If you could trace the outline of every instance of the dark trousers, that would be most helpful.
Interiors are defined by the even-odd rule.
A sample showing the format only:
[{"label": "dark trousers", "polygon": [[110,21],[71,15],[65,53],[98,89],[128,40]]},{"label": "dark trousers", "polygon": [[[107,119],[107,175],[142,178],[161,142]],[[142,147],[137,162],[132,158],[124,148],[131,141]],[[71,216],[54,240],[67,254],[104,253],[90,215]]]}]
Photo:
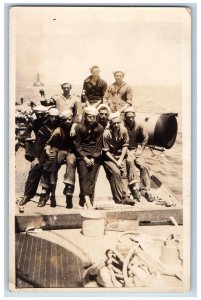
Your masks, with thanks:
[{"label": "dark trousers", "polygon": [[78,160],[77,163],[77,169],[79,177],[80,190],[80,194],[83,196],[88,196],[92,197],[94,194],[95,190],[95,186],[99,169],[100,167],[100,160],[95,158],[94,165],[90,167],[87,167],[84,161],[85,160]]},{"label": "dark trousers", "polygon": [[41,165],[39,163],[32,168],[30,169],[27,180],[25,184],[25,188],[24,195],[26,196],[30,196],[32,199],[35,196],[39,183],[40,180],[42,175],[43,169]]},{"label": "dark trousers", "polygon": [[105,171],[106,172],[106,176],[110,184],[111,190],[113,196],[113,200],[117,203],[121,203],[122,199],[124,195],[124,188],[122,178],[121,170],[116,166],[114,162],[105,159],[102,163]]}]

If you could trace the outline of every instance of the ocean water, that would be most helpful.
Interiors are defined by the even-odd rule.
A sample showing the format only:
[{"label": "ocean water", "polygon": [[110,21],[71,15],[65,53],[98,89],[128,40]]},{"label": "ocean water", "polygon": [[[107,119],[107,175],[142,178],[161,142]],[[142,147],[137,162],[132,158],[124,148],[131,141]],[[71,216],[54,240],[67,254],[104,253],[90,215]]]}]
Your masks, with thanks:
[{"label": "ocean water", "polygon": [[[172,148],[163,152],[154,151],[152,152],[149,148],[144,152],[144,157],[151,171],[162,179],[162,180],[175,194],[182,202],[182,114],[181,116],[182,108],[182,93],[180,88],[176,87],[135,86],[133,86],[133,104],[137,112],[162,113],[167,113],[169,112],[178,113],[178,133],[176,141]],[[41,87],[33,87],[20,84],[16,89],[16,101],[19,102],[20,98],[23,97],[25,102],[32,100],[39,104],[40,98],[39,91]],[[51,97],[53,95],[61,93],[60,85],[56,86],[51,85],[42,87],[44,89],[47,97]],[[79,101],[81,92],[81,86],[73,86],[72,93]],[[26,109],[26,104],[24,106]]]}]

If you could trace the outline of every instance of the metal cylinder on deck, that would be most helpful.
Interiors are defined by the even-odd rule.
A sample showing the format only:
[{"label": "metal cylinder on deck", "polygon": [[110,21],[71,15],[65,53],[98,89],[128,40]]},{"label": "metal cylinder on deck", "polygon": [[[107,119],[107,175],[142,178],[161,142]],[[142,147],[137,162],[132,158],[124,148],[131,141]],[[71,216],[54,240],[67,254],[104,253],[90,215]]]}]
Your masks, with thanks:
[{"label": "metal cylinder on deck", "polygon": [[179,114],[175,113],[165,113],[161,114],[155,113],[151,114],[147,113],[136,113],[136,122],[143,126],[145,130],[148,134],[149,136],[148,145],[152,146],[156,146],[164,148],[169,149],[173,146],[176,140],[178,127],[176,116]]}]

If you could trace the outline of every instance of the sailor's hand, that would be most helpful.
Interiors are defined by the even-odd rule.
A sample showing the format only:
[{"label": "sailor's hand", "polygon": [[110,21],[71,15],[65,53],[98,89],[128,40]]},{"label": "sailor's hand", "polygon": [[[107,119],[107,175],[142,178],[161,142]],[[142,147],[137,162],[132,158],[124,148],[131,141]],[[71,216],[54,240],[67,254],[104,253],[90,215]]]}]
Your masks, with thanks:
[{"label": "sailor's hand", "polygon": [[50,147],[47,147],[45,148],[46,154],[47,155],[49,160],[51,160],[55,159],[55,158],[57,154],[57,149],[53,147],[54,148]]},{"label": "sailor's hand", "polygon": [[31,165],[31,169],[32,168],[37,165],[39,164],[39,162],[38,158],[36,158],[32,161]]},{"label": "sailor's hand", "polygon": [[141,150],[137,150],[135,153],[136,158],[137,157],[141,157],[142,155],[142,151]]},{"label": "sailor's hand", "polygon": [[83,88],[81,95],[84,96],[86,95],[86,92]]},{"label": "sailor's hand", "polygon": [[120,169],[124,168],[123,167],[123,163],[122,159],[118,159],[116,165],[117,163],[117,167]]},{"label": "sailor's hand", "polygon": [[86,157],[85,156],[84,161],[87,167],[89,167],[93,165],[93,161],[90,159]]},{"label": "sailor's hand", "polygon": [[74,123],[71,128],[70,132],[70,136],[73,137],[77,134],[76,133],[75,128],[77,124],[75,123]]},{"label": "sailor's hand", "polygon": [[94,165],[94,158],[91,158],[91,164]]}]

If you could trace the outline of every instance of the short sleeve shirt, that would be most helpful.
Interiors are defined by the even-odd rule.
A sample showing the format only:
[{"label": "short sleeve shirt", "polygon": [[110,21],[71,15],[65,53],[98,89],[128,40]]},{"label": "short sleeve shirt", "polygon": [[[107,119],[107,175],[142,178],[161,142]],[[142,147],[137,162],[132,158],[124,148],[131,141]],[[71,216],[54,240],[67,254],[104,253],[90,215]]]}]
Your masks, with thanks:
[{"label": "short sleeve shirt", "polygon": [[128,147],[129,145],[129,137],[127,129],[122,125],[121,126],[119,130],[116,135],[112,132],[111,128],[105,129],[103,136],[103,152],[107,152],[108,151],[115,156],[121,155],[121,154],[123,147]]}]

